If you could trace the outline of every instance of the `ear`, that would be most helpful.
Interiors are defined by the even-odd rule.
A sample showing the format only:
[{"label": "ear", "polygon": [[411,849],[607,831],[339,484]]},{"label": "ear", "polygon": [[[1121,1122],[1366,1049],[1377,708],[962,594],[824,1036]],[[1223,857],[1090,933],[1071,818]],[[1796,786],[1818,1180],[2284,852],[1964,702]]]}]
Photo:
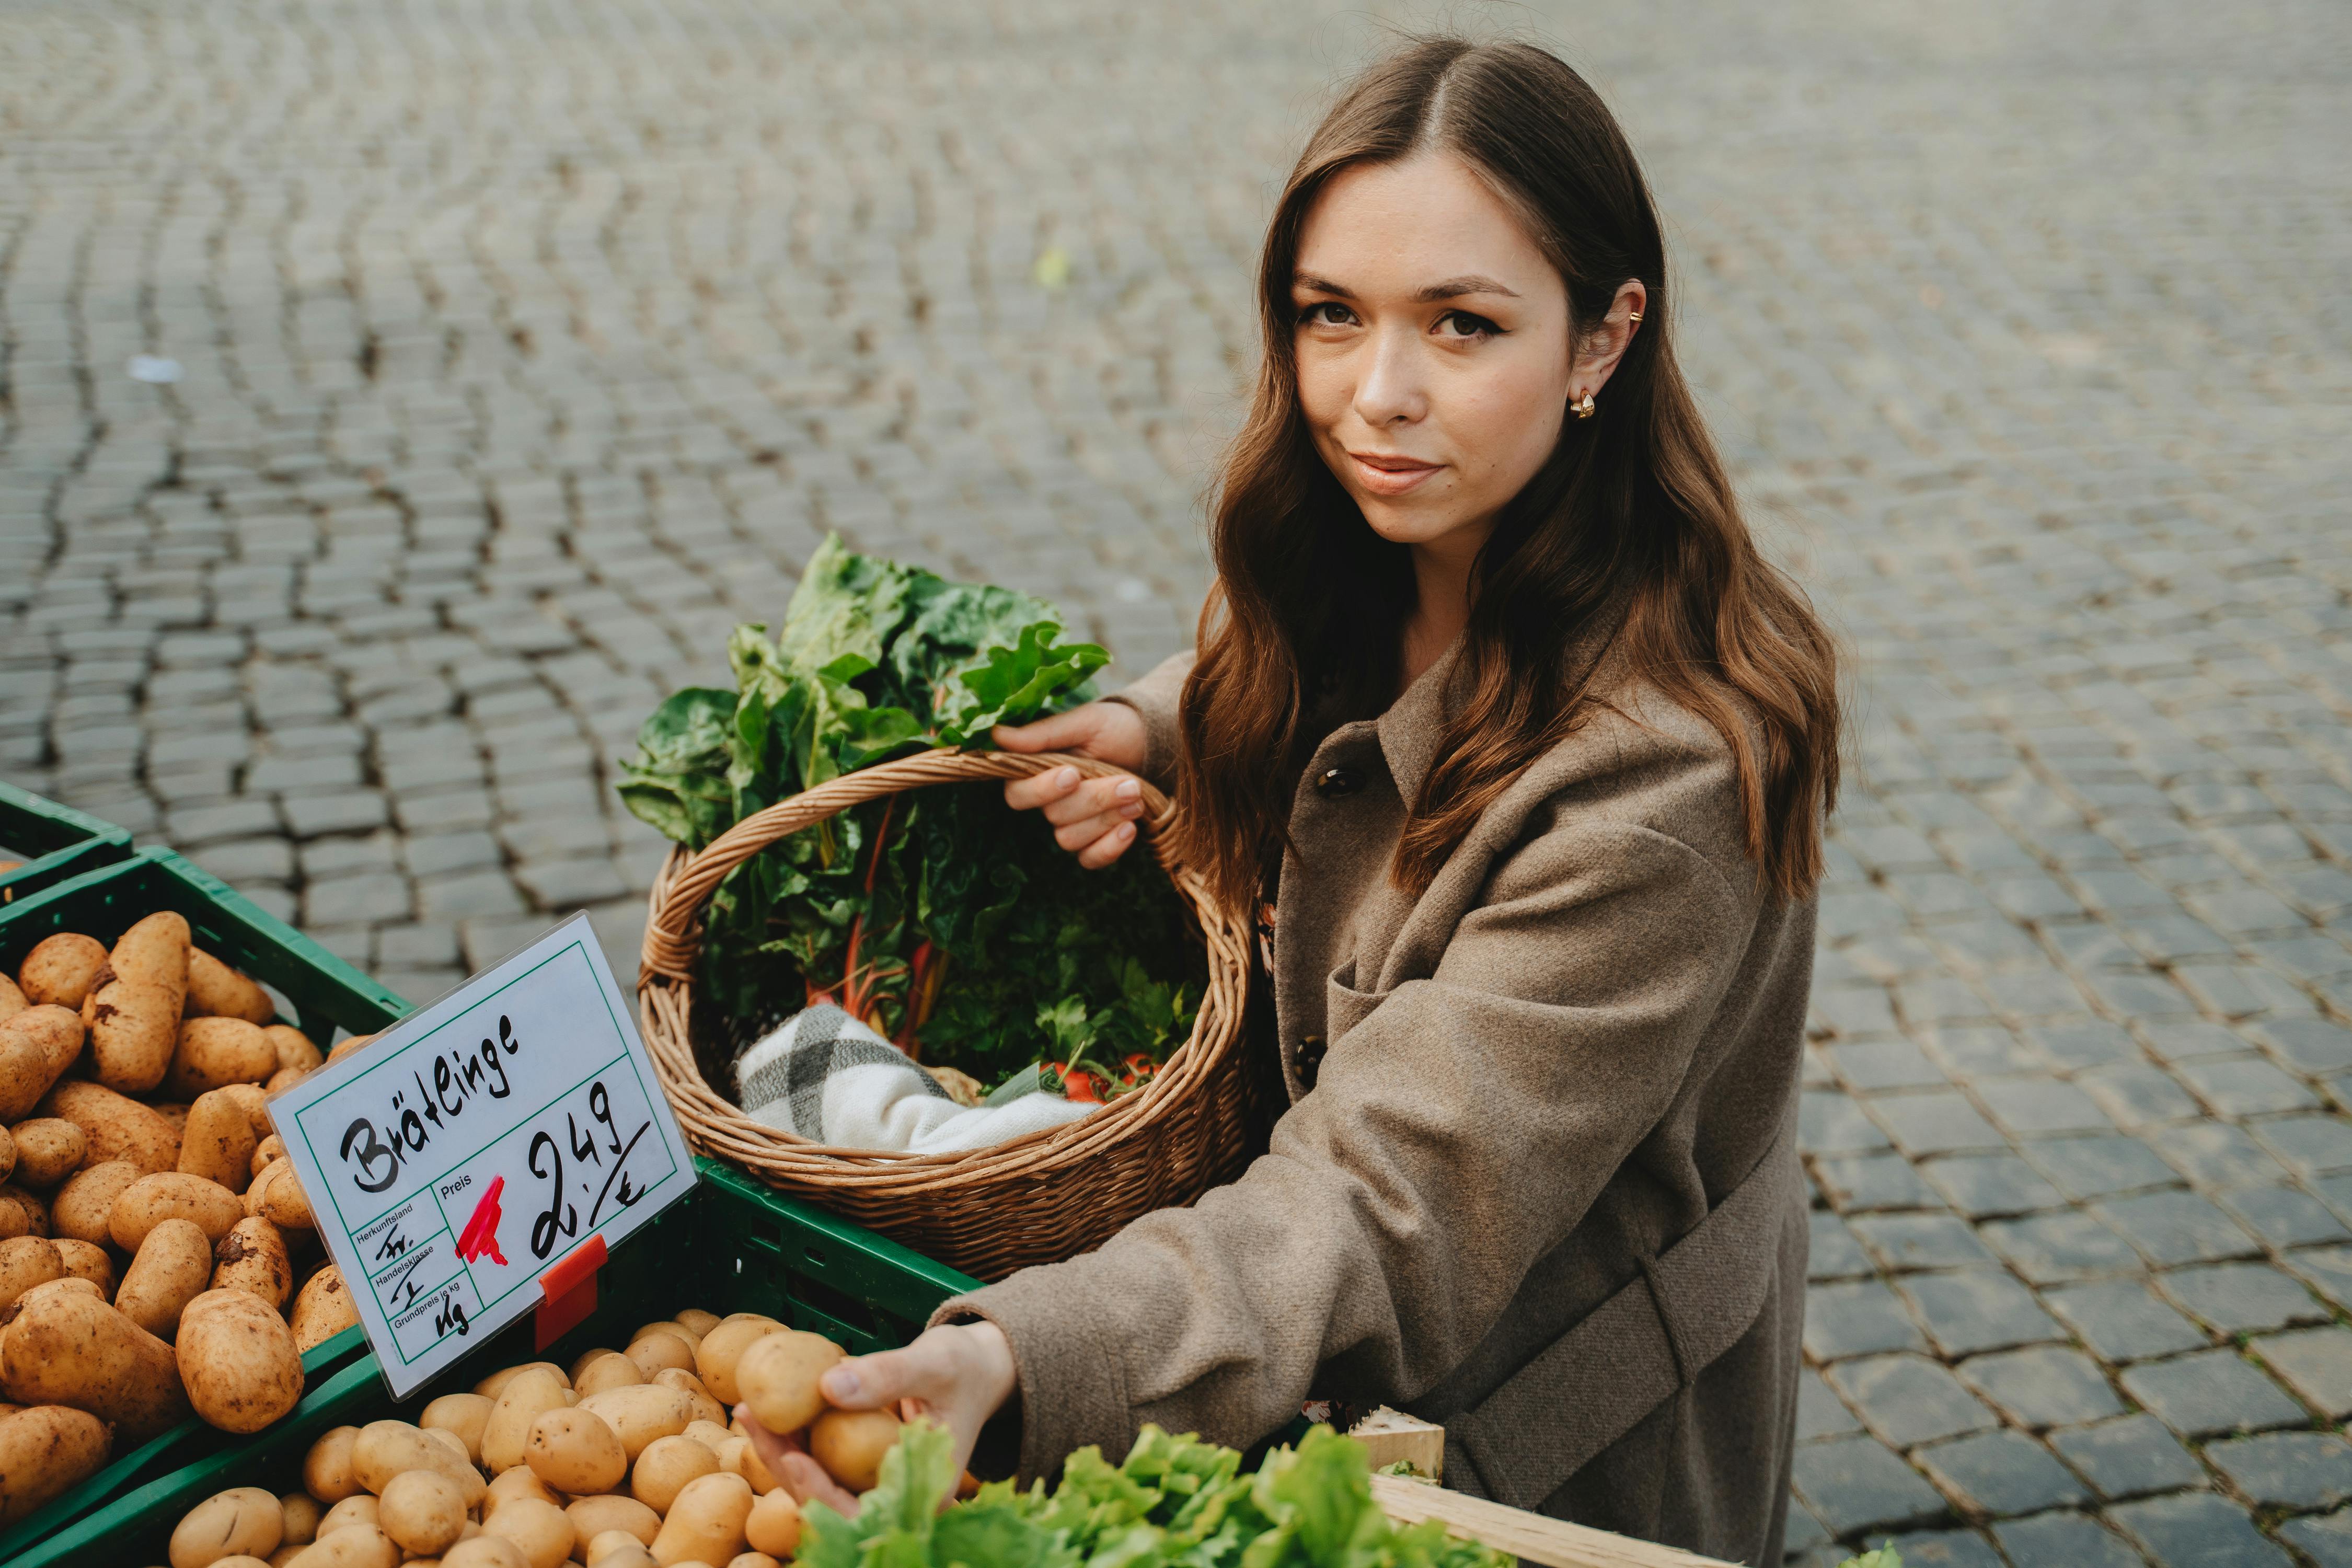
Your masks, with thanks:
[{"label": "ear", "polygon": [[1570,402],[1589,392],[1598,394],[1611,377],[1641,325],[1633,318],[1646,310],[1646,287],[1638,279],[1630,279],[1620,285],[1603,318],[1582,335],[1570,373]]}]

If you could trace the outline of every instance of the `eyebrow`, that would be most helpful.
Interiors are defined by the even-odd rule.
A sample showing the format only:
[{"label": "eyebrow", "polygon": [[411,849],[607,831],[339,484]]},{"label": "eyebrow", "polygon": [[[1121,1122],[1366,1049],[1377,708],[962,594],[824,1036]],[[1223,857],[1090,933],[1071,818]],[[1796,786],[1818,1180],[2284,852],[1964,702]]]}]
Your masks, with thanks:
[{"label": "eyebrow", "polygon": [[[1413,298],[1418,301],[1430,302],[1485,292],[1518,299],[1517,292],[1493,279],[1481,275],[1465,275],[1428,286],[1417,291]],[[1301,271],[1294,275],[1294,287],[1350,300],[1356,297],[1339,283]]]}]

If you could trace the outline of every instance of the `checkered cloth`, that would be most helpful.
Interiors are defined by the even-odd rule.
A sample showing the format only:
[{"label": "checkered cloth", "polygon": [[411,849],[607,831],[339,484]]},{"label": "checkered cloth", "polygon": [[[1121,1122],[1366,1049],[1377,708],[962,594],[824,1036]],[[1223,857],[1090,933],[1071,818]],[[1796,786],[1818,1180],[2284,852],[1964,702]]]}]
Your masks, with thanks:
[{"label": "checkered cloth", "polygon": [[755,1122],[835,1147],[927,1153],[978,1149],[1073,1121],[1099,1108],[1039,1090],[970,1108],[957,1104],[927,1071],[894,1046],[835,1005],[821,1004],[795,1015],[738,1054],[733,1064],[738,1103]]}]

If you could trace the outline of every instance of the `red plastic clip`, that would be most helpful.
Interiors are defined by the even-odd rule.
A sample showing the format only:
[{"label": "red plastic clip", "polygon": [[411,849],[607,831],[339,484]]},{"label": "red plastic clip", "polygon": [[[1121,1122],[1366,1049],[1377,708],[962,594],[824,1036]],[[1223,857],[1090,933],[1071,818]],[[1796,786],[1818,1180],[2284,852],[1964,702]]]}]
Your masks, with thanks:
[{"label": "red plastic clip", "polygon": [[544,1297],[536,1312],[535,1344],[542,1352],[557,1339],[586,1319],[597,1307],[596,1274],[607,1258],[607,1249],[602,1235],[595,1236],[540,1277]]}]

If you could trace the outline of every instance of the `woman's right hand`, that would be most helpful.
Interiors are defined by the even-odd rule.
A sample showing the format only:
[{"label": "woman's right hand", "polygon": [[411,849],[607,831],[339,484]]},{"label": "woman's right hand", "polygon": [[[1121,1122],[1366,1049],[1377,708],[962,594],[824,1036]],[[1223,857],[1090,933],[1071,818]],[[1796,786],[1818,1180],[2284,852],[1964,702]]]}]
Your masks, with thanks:
[{"label": "woman's right hand", "polygon": [[[1076,854],[1081,865],[1091,869],[1110,866],[1137,838],[1135,820],[1144,809],[1139,781],[1125,773],[1087,780],[1076,769],[1066,766],[1030,778],[1008,781],[1004,792],[1007,804],[1016,810],[1042,808],[1061,847]],[[1148,736],[1141,716],[1124,703],[1097,701],[1022,726],[998,726],[992,735],[998,748],[1012,752],[1068,752],[1129,769],[1140,768],[1148,754]]]}]

